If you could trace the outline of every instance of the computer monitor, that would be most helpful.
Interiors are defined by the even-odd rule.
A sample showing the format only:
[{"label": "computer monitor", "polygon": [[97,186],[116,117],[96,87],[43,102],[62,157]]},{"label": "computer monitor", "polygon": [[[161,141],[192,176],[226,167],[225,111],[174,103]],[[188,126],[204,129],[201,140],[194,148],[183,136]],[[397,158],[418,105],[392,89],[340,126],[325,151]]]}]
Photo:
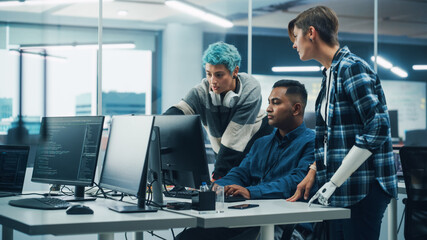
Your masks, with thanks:
[{"label": "computer monitor", "polygon": [[43,117],[40,130],[40,138],[35,159],[32,180],[35,182],[65,185],[75,185],[74,197],[63,198],[68,201],[96,200],[93,198],[88,198],[84,196],[84,186],[92,186],[94,179],[103,128],[104,116],[77,116],[75,117]]},{"label": "computer monitor", "polygon": [[128,116],[113,116],[111,122],[109,137],[107,145],[103,167],[100,179],[100,187],[128,194],[137,196],[138,200],[138,205],[128,205],[120,203],[109,206],[111,210],[119,212],[136,212],[157,211],[145,205],[148,162],[148,152],[154,117],[155,116]]},{"label": "computer monitor", "polygon": [[5,196],[10,196],[22,193],[29,152],[30,148],[29,146],[0,145],[0,197]]},{"label": "computer monitor", "polygon": [[393,142],[398,142],[399,140],[399,136],[398,119],[398,110],[389,110],[390,125],[391,131],[391,135]]},{"label": "computer monitor", "polygon": [[160,133],[161,161],[161,167],[163,174],[163,179],[164,183],[174,185],[177,187],[185,187],[198,188],[204,182],[210,182],[210,176],[207,161],[203,135],[200,118],[198,115],[163,115],[155,117],[154,125],[159,127]]}]

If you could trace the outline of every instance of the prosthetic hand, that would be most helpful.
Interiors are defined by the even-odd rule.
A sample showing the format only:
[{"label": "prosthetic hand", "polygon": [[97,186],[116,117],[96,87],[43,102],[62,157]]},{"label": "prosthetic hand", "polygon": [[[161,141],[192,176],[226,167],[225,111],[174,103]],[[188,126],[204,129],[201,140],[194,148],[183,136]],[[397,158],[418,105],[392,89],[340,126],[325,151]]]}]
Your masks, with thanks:
[{"label": "prosthetic hand", "polygon": [[326,206],[329,205],[328,200],[332,194],[333,194],[337,187],[332,181],[328,181],[330,182],[325,183],[316,193],[309,201],[308,203],[309,207],[313,201],[317,199],[319,203]]},{"label": "prosthetic hand", "polygon": [[317,199],[320,204],[327,206],[329,203],[328,201],[331,195],[333,194],[337,187],[339,187],[349,178],[351,174],[359,168],[372,154],[369,150],[360,148],[354,145],[349,152],[343,160],[341,165],[336,172],[332,177],[330,181],[324,184],[310,200],[308,204],[311,205],[311,203]]}]

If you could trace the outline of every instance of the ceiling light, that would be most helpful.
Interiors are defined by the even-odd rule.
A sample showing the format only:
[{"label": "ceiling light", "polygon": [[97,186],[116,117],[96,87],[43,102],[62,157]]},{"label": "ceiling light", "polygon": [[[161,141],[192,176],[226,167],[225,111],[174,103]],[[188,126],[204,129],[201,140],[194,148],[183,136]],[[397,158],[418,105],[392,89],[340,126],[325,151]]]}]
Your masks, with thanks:
[{"label": "ceiling light", "polygon": [[427,65],[414,65],[412,66],[413,70],[427,70]]},{"label": "ceiling light", "polygon": [[127,16],[128,15],[128,11],[124,10],[119,10],[117,13],[117,15],[122,16]]},{"label": "ceiling light", "polygon": [[[387,69],[389,69],[393,67],[392,63],[391,63],[383,58],[379,56],[377,56],[377,64]],[[372,55],[371,59],[374,63],[375,61],[375,56],[373,56]]]},{"label": "ceiling light", "polygon": [[402,69],[398,67],[392,67],[391,70],[393,73],[403,78],[406,78],[408,75],[408,73]]},{"label": "ceiling light", "polygon": [[[31,6],[38,5],[47,5],[52,4],[57,5],[64,4],[83,3],[97,2],[100,0],[30,0],[22,1],[16,0],[18,1],[6,1],[0,2],[0,7],[15,6],[26,6],[33,5]],[[114,0],[102,0],[105,2],[111,2]]]},{"label": "ceiling light", "polygon": [[167,6],[171,7],[188,14],[199,18],[203,20],[220,26],[225,28],[229,28],[233,27],[233,23],[230,21],[224,18],[212,13],[210,13],[204,10],[197,6],[184,1],[168,0],[166,0],[165,3]]},{"label": "ceiling light", "polygon": [[317,66],[295,66],[291,67],[272,67],[272,71],[275,72],[312,72],[321,71],[321,67]]},{"label": "ceiling light", "polygon": [[[21,46],[20,48],[24,50],[64,50],[85,49],[98,49],[98,44],[71,44],[67,45],[48,45],[28,46]],[[136,47],[134,43],[111,43],[109,44],[107,43],[102,45],[103,49],[132,49]]]},{"label": "ceiling light", "polygon": [[230,21],[222,17],[220,17],[214,14],[208,13],[206,13],[203,18],[206,21],[210,22],[214,24],[216,24],[225,28],[229,28],[233,27],[233,23]]}]

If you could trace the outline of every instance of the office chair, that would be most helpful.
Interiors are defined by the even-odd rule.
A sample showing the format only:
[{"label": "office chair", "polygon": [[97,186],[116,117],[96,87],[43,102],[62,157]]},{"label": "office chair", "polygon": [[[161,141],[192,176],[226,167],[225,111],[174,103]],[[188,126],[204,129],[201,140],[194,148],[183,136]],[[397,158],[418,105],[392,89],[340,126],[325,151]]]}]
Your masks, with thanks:
[{"label": "office chair", "polygon": [[407,195],[407,198],[405,204],[405,218],[404,233],[405,239],[418,240],[427,239],[427,161],[427,147],[405,147],[400,150],[400,155],[402,166]]}]

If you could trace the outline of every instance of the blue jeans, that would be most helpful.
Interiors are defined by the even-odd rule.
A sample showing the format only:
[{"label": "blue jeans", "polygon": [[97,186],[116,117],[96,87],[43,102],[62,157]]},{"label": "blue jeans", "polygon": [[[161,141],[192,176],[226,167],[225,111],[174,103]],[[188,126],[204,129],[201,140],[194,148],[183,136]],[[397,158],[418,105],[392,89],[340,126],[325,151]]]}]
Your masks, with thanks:
[{"label": "blue jeans", "polygon": [[381,187],[377,181],[375,181],[370,185],[370,190],[366,197],[359,202],[353,205],[348,207],[351,211],[351,218],[343,220],[334,220],[328,221],[329,229],[329,239],[334,240],[339,240],[343,239],[348,240],[357,240],[362,239],[366,240],[377,239],[379,238],[382,219],[385,211],[392,197],[386,193]]}]

